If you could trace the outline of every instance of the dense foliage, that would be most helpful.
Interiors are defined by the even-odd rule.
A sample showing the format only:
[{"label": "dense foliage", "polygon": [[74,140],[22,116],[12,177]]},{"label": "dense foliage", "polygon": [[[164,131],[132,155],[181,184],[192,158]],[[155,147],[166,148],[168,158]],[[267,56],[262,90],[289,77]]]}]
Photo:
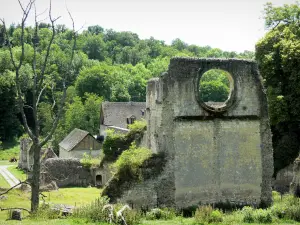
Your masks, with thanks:
[{"label": "dense foliage", "polygon": [[300,7],[299,3],[288,5],[281,7],[275,7],[268,2],[265,9],[265,21],[266,25],[270,30],[256,45],[256,58],[259,64],[259,68],[264,79],[267,89],[270,117],[272,128],[275,165],[275,173],[280,169],[292,162],[299,153],[300,141],[300,104],[299,100],[300,96]]},{"label": "dense foliage", "polygon": [[207,102],[211,101],[212,102],[223,102],[227,100],[229,94],[230,88],[230,82],[227,76],[230,76],[229,73],[223,70],[213,69],[211,69],[203,74],[200,80],[200,87],[199,85],[200,92],[200,96],[202,100],[202,101]]},{"label": "dense foliage", "polygon": [[146,129],[146,123],[146,120],[136,121],[134,123],[129,125],[130,132],[123,134],[118,133],[113,130],[107,130],[107,135],[103,144],[103,151],[105,155],[105,160],[108,161],[113,161],[117,159],[119,155],[121,155],[123,151],[129,149],[133,141],[139,142],[143,136],[144,132]]},{"label": "dense foliage", "polygon": [[[171,57],[176,56],[205,57],[224,57],[253,58],[254,54],[248,51],[243,53],[229,52],[207,46],[202,47],[194,45],[189,45],[176,38],[169,46],[162,41],[152,38],[141,40],[136,33],[128,32],[118,32],[111,29],[104,29],[98,25],[89,27],[78,35],[73,65],[69,65],[68,61],[73,46],[72,31],[62,25],[56,25],[55,31],[56,35],[51,48],[48,65],[45,71],[47,82],[39,108],[42,135],[49,131],[53,118],[53,114],[57,109],[56,101],[61,97],[62,76],[68,74],[67,84],[68,88],[67,97],[67,104],[65,108],[63,117],[55,133],[53,142],[56,146],[66,134],[76,127],[88,130],[93,133],[97,133],[98,125],[94,122],[99,120],[99,108],[93,107],[93,100],[96,107],[102,100],[113,101],[145,101],[146,85],[148,79],[159,75],[167,69]],[[10,77],[14,75],[14,68],[11,63],[8,45],[3,32],[3,28],[0,24],[0,94],[2,102],[0,109],[0,117],[5,119],[0,121],[0,140],[6,141],[21,133],[18,111],[15,101],[16,94],[13,81]],[[28,107],[24,110],[29,119],[28,123],[32,128],[34,125],[31,120],[32,114],[30,107],[32,103],[30,88],[32,84],[32,74],[33,42],[38,41],[39,45],[37,60],[37,66],[42,64],[46,49],[52,34],[51,26],[41,22],[38,27],[39,40],[34,40],[34,27],[25,27],[25,49],[24,64],[21,68],[22,88],[25,93]],[[8,32],[13,37],[9,40],[13,48],[13,54],[15,58],[20,57],[20,40],[21,30],[20,25],[13,25],[8,28]]]}]

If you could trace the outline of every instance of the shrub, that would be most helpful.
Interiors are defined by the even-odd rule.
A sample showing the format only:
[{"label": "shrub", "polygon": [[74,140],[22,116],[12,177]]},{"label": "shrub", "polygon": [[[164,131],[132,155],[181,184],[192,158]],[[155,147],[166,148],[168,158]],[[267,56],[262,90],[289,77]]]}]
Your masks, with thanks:
[{"label": "shrub", "polygon": [[243,222],[248,223],[254,223],[254,209],[251,207],[247,206],[242,209],[243,218]]},{"label": "shrub", "polygon": [[129,125],[129,129],[130,131],[128,132],[135,133],[141,133],[145,131],[147,127],[147,123],[146,120],[142,119],[143,120],[138,120],[134,122],[135,123]]},{"label": "shrub", "polygon": [[84,153],[83,157],[80,161],[83,166],[84,167],[90,169],[88,168],[94,167],[98,167],[100,164],[100,159],[96,158],[94,158],[90,155],[89,155],[86,153]]},{"label": "shrub", "polygon": [[127,210],[123,212],[123,215],[127,224],[128,225],[132,225],[139,224],[141,222],[142,216],[140,212],[136,210],[132,209],[131,210]]},{"label": "shrub", "polygon": [[161,220],[159,219],[166,220],[170,220],[177,216],[176,215],[175,210],[166,208],[163,209],[155,208],[150,211],[146,213],[146,219],[149,220]]},{"label": "shrub", "polygon": [[223,220],[223,214],[221,211],[217,210],[214,210],[210,205],[208,206],[201,206],[196,210],[194,218],[195,218],[196,223],[200,224],[211,223],[215,223],[222,222]]},{"label": "shrub", "polygon": [[113,161],[117,159],[119,155],[121,155],[123,151],[129,149],[129,148],[133,141],[140,141],[146,128],[146,122],[147,121],[144,120],[140,121],[136,121],[132,124],[128,126],[130,130],[127,134],[123,134],[117,133],[112,130],[107,130],[107,135],[103,144],[103,151],[105,155],[105,160],[109,161]]},{"label": "shrub", "polygon": [[255,219],[255,221],[259,223],[272,223],[272,217],[270,212],[268,211],[270,210],[258,209],[256,210],[255,211],[255,215],[254,213]]},{"label": "shrub", "polygon": [[31,218],[37,219],[41,219],[45,220],[50,219],[57,219],[59,218],[61,214],[60,209],[51,208],[51,206],[47,204],[44,204],[40,206],[36,212],[30,215]]},{"label": "shrub", "polygon": [[109,199],[105,197],[102,197],[95,200],[95,201],[90,204],[83,206],[74,210],[73,217],[76,218],[86,218],[94,222],[103,222],[107,221],[108,217],[107,213],[106,212],[102,210],[104,206],[108,204],[109,203]]},{"label": "shrub", "polygon": [[294,220],[298,222],[300,222],[300,206],[299,204],[297,205],[289,206],[287,209],[286,214],[287,218]]},{"label": "shrub", "polygon": [[137,148],[135,144],[133,144],[130,148],[122,153],[118,159],[113,165],[113,168],[115,168],[117,172],[118,176],[123,176],[136,177],[140,175],[139,172],[140,167],[143,163],[146,160],[150,158],[152,154],[151,150],[148,149],[143,147]]},{"label": "shrub", "polygon": [[272,215],[274,215],[274,216],[279,218],[280,219],[284,218],[286,215],[286,211],[287,213],[288,208],[286,204],[275,204],[277,205],[273,205],[270,210],[271,210]]}]

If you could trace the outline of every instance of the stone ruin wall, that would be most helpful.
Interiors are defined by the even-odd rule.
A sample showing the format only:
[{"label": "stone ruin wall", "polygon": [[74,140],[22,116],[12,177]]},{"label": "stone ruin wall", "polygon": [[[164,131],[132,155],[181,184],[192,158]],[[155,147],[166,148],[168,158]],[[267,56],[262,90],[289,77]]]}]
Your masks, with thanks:
[{"label": "stone ruin wall", "polygon": [[[119,201],[142,207],[153,206],[171,206],[181,208],[199,204],[210,204],[229,201],[235,204],[246,204],[257,205],[261,203],[269,205],[272,201],[273,154],[267,108],[267,102],[256,63],[252,61],[229,59],[202,59],[172,58],[169,66],[169,70],[159,78],[154,78],[148,82],[147,93],[147,134],[146,145],[154,152],[166,152],[167,162],[161,175],[154,180],[149,180],[126,191]],[[198,98],[198,83],[201,75],[211,69],[221,69],[230,73],[234,82],[234,90],[231,97],[231,105],[223,113],[217,113],[207,109]],[[143,201],[144,192],[151,193],[152,198]]]},{"label": "stone ruin wall", "polygon": [[[41,186],[47,186],[54,181],[59,188],[66,187],[86,187],[90,185],[93,186],[103,186],[111,177],[111,173],[109,167],[109,165],[105,164],[98,168],[86,168],[81,164],[80,159],[74,158],[50,158],[43,163],[41,167]],[[97,180],[97,176],[101,176],[101,181]]]}]

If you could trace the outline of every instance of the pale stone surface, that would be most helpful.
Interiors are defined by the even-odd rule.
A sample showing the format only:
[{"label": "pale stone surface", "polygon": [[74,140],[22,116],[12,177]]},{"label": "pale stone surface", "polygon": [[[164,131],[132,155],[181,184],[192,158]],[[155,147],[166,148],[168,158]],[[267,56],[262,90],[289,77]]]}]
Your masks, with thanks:
[{"label": "pale stone surface", "polygon": [[[163,171],[152,185],[144,185],[145,190],[150,188],[149,192],[157,193],[155,198],[143,203],[144,205],[173,206],[181,208],[201,203],[216,203],[228,201],[238,204],[271,204],[272,198],[273,153],[267,108],[267,101],[256,63],[252,61],[229,59],[214,59],[172,58],[168,71],[159,78],[152,79],[148,82],[146,108],[147,127],[146,140],[142,142],[155,153],[160,152],[166,153],[167,161]],[[211,69],[222,69],[230,73],[233,79],[234,90],[223,111],[211,110],[199,99],[198,83],[203,73]],[[139,204],[136,193],[142,193],[137,191],[144,188],[139,184],[127,192],[122,201]]]}]

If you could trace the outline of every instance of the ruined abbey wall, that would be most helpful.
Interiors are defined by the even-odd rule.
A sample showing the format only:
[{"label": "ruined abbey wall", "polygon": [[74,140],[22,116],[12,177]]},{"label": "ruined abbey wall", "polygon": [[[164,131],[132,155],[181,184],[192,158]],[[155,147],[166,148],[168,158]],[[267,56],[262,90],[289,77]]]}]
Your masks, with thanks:
[{"label": "ruined abbey wall", "polygon": [[[263,90],[262,82],[255,62],[235,59],[204,59],[172,58],[168,71],[159,78],[154,78],[148,82],[147,93],[147,109],[146,114],[148,123],[145,143],[154,152],[164,152],[167,160],[163,171],[153,184],[151,192],[156,193],[149,202],[143,200],[143,204],[163,206],[173,206],[181,208],[199,204],[208,204],[224,202],[230,202],[236,204],[247,204],[256,205],[263,203],[269,205],[272,201],[271,191],[273,168],[273,154],[267,108],[266,96]],[[221,109],[214,109],[207,106],[199,97],[199,80],[203,74],[210,69],[221,69],[230,73],[232,77],[232,84],[233,90],[227,102],[227,106]],[[124,200],[133,202],[137,201],[137,195],[133,191],[128,191]],[[131,190],[142,189],[137,186]],[[148,188],[152,186],[148,184]]]}]

